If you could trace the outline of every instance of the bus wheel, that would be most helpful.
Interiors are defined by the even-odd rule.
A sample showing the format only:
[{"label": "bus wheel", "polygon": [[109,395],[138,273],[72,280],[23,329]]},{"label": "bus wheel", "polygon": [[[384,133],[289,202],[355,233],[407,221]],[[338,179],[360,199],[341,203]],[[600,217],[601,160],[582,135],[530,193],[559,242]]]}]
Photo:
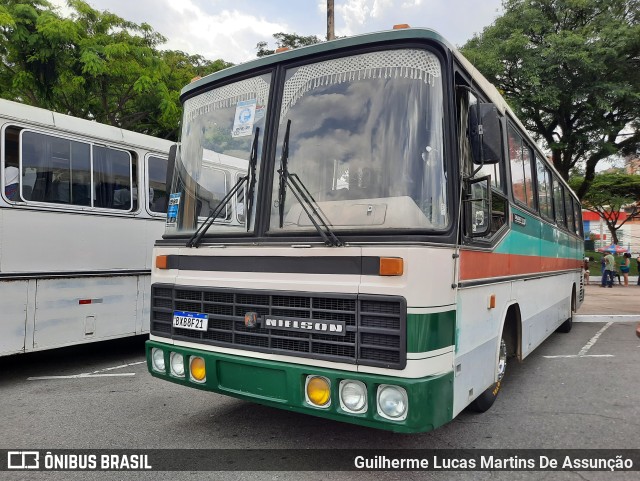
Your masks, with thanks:
[{"label": "bus wheel", "polygon": [[571,304],[570,317],[561,324],[556,330],[556,332],[563,333],[569,333],[572,328],[573,318],[575,310],[575,290],[572,294]]},{"label": "bus wheel", "polygon": [[500,391],[502,382],[506,371],[507,361],[507,348],[503,337],[501,341],[498,361],[497,366],[497,381],[473,401],[469,406],[470,409],[476,412],[481,413],[487,411],[492,406]]}]

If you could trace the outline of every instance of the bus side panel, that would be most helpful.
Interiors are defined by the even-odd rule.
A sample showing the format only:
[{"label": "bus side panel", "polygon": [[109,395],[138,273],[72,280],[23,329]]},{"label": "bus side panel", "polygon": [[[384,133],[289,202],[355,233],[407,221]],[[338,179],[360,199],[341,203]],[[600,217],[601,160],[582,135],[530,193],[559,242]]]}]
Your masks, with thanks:
[{"label": "bus side panel", "polygon": [[[511,282],[499,283],[459,289],[457,298],[455,371],[454,384],[454,417],[479,395],[495,382],[498,351],[498,343],[504,317],[511,300]],[[488,308],[491,295],[495,295],[496,307],[492,309]]]},{"label": "bus side panel", "polygon": [[[549,336],[571,315],[571,299],[573,282],[576,276],[573,272],[536,279],[514,282],[514,299],[518,299],[522,323],[522,358],[526,357]],[[576,284],[576,289],[580,288]]]},{"label": "bus side panel", "polygon": [[162,230],[162,222],[133,219],[128,217],[111,217],[98,214],[42,211],[19,208],[4,210],[4,227],[2,233],[2,271],[6,273],[19,273],[32,272],[45,274],[55,272],[128,269],[149,269],[149,264],[145,265],[155,238],[146,238],[148,228],[144,225],[150,221],[157,225],[156,235],[160,237]]},{"label": "bus side panel", "polygon": [[0,355],[24,352],[25,348],[25,336],[27,324],[27,311],[28,287],[29,281],[0,281],[0,304],[1,308],[0,325]]},{"label": "bus side panel", "polygon": [[72,278],[37,280],[36,314],[34,338],[34,349],[41,349],[57,347],[97,340],[136,334],[137,314],[138,276],[118,277]]},{"label": "bus side panel", "polygon": [[151,288],[150,289],[151,281],[151,275],[138,276],[138,290],[139,288],[138,296],[136,334],[149,333],[150,327],[150,310]]}]

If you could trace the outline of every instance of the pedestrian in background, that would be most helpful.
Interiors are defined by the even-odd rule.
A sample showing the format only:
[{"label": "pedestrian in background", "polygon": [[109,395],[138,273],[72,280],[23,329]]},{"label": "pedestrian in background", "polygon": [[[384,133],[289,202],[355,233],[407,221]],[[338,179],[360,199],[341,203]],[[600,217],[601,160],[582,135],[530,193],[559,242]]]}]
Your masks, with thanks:
[{"label": "pedestrian in background", "polygon": [[[640,252],[636,260],[637,264],[637,268],[638,276],[637,285],[640,286]],[[639,325],[640,327],[640,324]]]},{"label": "pedestrian in background", "polygon": [[584,273],[585,285],[588,285],[589,283],[590,272],[589,269],[590,269],[589,265],[590,259],[589,257],[585,257],[583,263]]},{"label": "pedestrian in background", "polygon": [[613,287],[614,276],[616,269],[616,264],[614,256],[610,253],[607,253],[604,257],[605,268],[604,273],[602,280],[602,287],[605,287],[605,285],[610,288]]},{"label": "pedestrian in background", "polygon": [[630,268],[631,260],[631,254],[629,253],[624,253],[622,261],[620,267],[620,272],[622,273],[624,281],[624,287],[628,286],[628,280]]}]

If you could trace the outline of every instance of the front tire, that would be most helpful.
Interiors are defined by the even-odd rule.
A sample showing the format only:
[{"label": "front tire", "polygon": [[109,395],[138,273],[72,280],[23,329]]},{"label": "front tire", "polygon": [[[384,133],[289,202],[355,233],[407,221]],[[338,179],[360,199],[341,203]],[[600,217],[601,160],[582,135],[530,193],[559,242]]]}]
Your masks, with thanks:
[{"label": "front tire", "polygon": [[469,406],[470,410],[480,413],[486,412],[494,403],[501,389],[503,379],[506,372],[507,360],[507,348],[504,338],[501,338],[497,367],[497,381],[476,398]]}]

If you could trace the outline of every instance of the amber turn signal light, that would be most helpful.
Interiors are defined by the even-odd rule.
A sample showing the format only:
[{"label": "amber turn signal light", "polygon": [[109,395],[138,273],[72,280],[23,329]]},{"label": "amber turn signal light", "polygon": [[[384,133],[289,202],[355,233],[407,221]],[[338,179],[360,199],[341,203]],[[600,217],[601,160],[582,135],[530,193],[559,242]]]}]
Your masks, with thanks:
[{"label": "amber turn signal light", "polygon": [[379,275],[384,276],[399,276],[403,275],[403,258],[386,258],[382,257],[384,258],[380,258],[379,271]]},{"label": "amber turn signal light", "polygon": [[156,256],[155,264],[157,269],[167,269],[168,267],[168,256],[164,255],[158,255],[160,256]]},{"label": "amber turn signal light", "polygon": [[410,28],[410,25],[408,24],[395,24],[394,26],[393,24],[393,29],[403,29]]}]

